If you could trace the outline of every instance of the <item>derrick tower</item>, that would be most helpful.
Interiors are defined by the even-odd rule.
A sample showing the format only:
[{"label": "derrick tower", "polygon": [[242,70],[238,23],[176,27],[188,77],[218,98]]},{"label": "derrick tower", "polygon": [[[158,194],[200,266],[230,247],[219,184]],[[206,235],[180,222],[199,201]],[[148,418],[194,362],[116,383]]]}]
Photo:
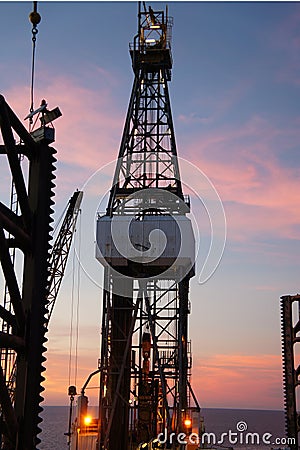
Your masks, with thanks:
[{"label": "derrick tower", "polygon": [[172,20],[165,11],[141,10],[139,6],[138,21],[138,32],[129,48],[134,74],[134,81],[106,214],[98,217],[96,258],[104,265],[104,282],[101,353],[100,366],[100,403],[98,449],[120,450],[140,448],[139,444],[149,442],[166,429],[168,434],[185,431],[191,427],[191,414],[200,410],[189,381],[191,365],[190,344],[188,339],[189,281],[194,274],[194,264],[195,242],[191,222],[187,215],[190,211],[189,198],[183,195],[179,169],[168,87],[172,70],[171,39]]}]

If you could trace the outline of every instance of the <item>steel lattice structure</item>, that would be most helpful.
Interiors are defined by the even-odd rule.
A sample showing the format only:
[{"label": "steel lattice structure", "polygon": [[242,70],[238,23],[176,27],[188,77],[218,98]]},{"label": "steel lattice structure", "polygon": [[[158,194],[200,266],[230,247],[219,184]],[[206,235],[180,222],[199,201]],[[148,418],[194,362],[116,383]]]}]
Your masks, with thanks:
[{"label": "steel lattice structure", "polygon": [[[168,86],[171,77],[172,59],[170,45],[172,19],[163,11],[153,11],[150,7],[148,11],[139,11],[139,32],[130,48],[133,69],[135,77],[106,215],[98,218],[97,230],[98,258],[105,267],[104,282],[102,336],[100,370],[100,415],[98,449],[121,450],[136,449],[141,442],[147,442],[166,429],[170,433],[184,431],[184,419],[190,415],[193,408],[199,412],[199,406],[189,383],[191,365],[190,344],[188,339],[189,281],[194,274],[193,262],[184,273],[180,258],[172,253],[178,250],[177,229],[181,222],[189,227],[189,219],[185,216],[190,210],[189,200],[182,191]],[[171,251],[155,261],[150,258],[146,264],[144,258],[151,245],[150,233],[156,228],[163,230],[168,240],[173,242]],[[123,257],[115,246],[113,234],[114,223],[120,224],[121,235],[127,223],[133,252],[140,251],[141,257]],[[190,394],[196,403],[192,409]],[[193,239],[192,230],[188,228],[187,233]]]},{"label": "steel lattice structure", "polygon": [[60,229],[52,249],[49,262],[49,267],[50,275],[48,281],[47,307],[46,320],[47,324],[48,324],[52,315],[64,274],[72,241],[83,196],[83,192],[76,190],[69,201],[68,207]]},{"label": "steel lattice structure", "polygon": [[[281,322],[282,344],[283,375],[284,397],[284,402],[286,426],[286,438],[295,439],[294,444],[289,444],[291,450],[298,450],[298,434],[300,430],[300,425],[299,414],[297,410],[297,389],[300,384],[300,365],[296,366],[295,344],[300,341],[300,295],[291,296],[281,296]],[[298,310],[297,317],[293,309],[293,304],[297,304]]]},{"label": "steel lattice structure", "polygon": [[182,192],[179,171],[174,130],[168,88],[168,81],[170,81],[171,57],[170,50],[166,46],[163,50],[151,49],[155,56],[162,58],[161,63],[156,63],[154,72],[150,58],[148,64],[139,61],[143,54],[146,59],[148,53],[142,47],[139,41],[139,50],[131,46],[131,53],[135,75],[135,79],[127,115],[119,157],[107,212],[111,215],[118,204],[118,200],[122,198],[123,192],[127,196],[139,189],[152,188],[167,188],[182,198]]},{"label": "steel lattice structure", "polygon": [[[6,206],[7,198],[2,198],[0,204],[0,257],[3,276],[2,280],[5,286],[4,302],[0,307],[0,316],[1,330],[0,335],[1,357],[0,384],[1,419],[1,448],[8,450],[34,450],[39,442],[40,407],[43,377],[44,348],[46,330],[45,323],[46,303],[49,272],[49,256],[51,231],[54,178],[55,150],[48,145],[54,140],[54,129],[42,126],[38,142],[29,134],[1,95],[0,100],[0,121],[2,140],[0,147],[3,165],[7,163],[8,171],[11,175],[13,186],[13,200]],[[14,266],[15,252],[18,256],[18,267]]]}]

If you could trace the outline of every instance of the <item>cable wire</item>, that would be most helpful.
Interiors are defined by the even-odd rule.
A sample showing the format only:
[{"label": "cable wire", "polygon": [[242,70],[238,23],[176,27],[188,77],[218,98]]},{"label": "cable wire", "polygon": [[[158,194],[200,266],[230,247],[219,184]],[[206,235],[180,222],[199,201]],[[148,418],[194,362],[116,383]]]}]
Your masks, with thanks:
[{"label": "cable wire", "polygon": [[[41,17],[39,13],[37,11],[37,1],[33,1],[33,11],[29,14],[29,19],[33,26],[32,27],[32,55],[31,74],[30,97],[30,112],[31,114],[34,110],[34,87],[35,69],[35,65],[36,43],[36,36],[38,32],[37,26],[40,22],[41,21]],[[29,130],[30,132],[32,127],[33,121],[33,117],[29,117]]]},{"label": "cable wire", "polygon": [[[71,385],[72,374],[74,376],[74,383],[75,387],[77,382],[78,368],[78,354],[79,332],[79,322],[80,300],[81,267],[80,263],[81,247],[81,209],[79,212],[79,233],[77,234],[78,238],[78,243],[74,243],[72,263],[72,277],[71,300],[70,330],[69,339],[69,362],[68,373],[69,385]],[[78,247],[78,254],[76,248],[76,244]],[[75,285],[77,280],[77,286]]]},{"label": "cable wire", "polygon": [[[81,271],[81,267],[78,261],[77,268],[77,283],[78,281],[77,290],[77,305],[76,318],[77,322],[76,327],[76,332],[75,353],[75,386],[77,381],[78,365],[78,353],[79,331],[79,321],[80,299],[80,293]],[[79,260],[80,262],[81,254],[81,209],[79,212],[79,235],[78,239],[79,241],[78,246],[78,250]]]},{"label": "cable wire", "polygon": [[71,385],[72,360],[73,342],[73,331],[74,311],[74,299],[75,279],[75,247],[74,245],[72,264],[72,278],[71,299],[71,306],[70,323],[69,344],[69,358],[68,375],[69,385]]},{"label": "cable wire", "polygon": [[66,211],[69,205],[70,204],[66,204],[60,216],[57,220],[53,230],[53,234],[55,234],[59,226],[62,221],[62,220],[65,216]]}]

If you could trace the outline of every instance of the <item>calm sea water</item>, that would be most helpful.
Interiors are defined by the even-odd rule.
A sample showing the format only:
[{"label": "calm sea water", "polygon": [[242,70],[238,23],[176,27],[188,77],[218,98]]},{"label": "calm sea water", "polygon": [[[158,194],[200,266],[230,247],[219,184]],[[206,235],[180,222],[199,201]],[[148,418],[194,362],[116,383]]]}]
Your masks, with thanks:
[{"label": "calm sea water", "polygon": [[[247,424],[247,432],[258,433],[261,439],[264,434],[269,433],[273,435],[269,442],[274,442],[274,444],[267,446],[262,444],[258,447],[257,445],[246,446],[245,444],[231,445],[235,448],[246,448],[250,450],[260,449],[285,448],[285,445],[275,444],[275,438],[281,438],[285,436],[284,429],[284,415],[282,411],[243,410],[223,409],[202,409],[202,413],[204,417],[206,432],[214,432],[219,440],[222,433],[237,431],[237,424],[242,422]],[[68,423],[68,407],[63,407],[49,406],[44,408],[43,417],[44,421],[41,425],[43,431],[40,435],[42,442],[39,446],[40,450],[68,450],[66,437],[63,435],[67,431]]]}]

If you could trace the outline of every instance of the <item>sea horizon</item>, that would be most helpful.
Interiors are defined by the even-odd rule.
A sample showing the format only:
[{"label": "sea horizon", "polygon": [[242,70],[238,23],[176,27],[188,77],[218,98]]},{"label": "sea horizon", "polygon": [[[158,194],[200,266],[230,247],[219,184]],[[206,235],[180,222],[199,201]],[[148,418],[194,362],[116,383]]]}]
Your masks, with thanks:
[{"label": "sea horizon", "polygon": [[[224,407],[220,406],[212,407],[208,407],[204,406],[206,407],[200,407],[201,410],[214,409],[234,410],[238,410],[255,411],[269,411],[284,412],[284,409],[262,408],[256,408],[236,407]],[[65,407],[69,408],[71,406],[67,404],[63,405],[55,405],[45,404],[41,404],[41,408],[48,407],[61,407],[65,408]],[[89,407],[94,408],[98,407],[98,405],[90,404]]]},{"label": "sea horizon", "polygon": [[[221,445],[226,448],[230,447],[234,448],[252,450],[263,450],[279,448],[284,448],[285,444],[277,444],[276,439],[285,439],[285,423],[283,410],[235,408],[203,408],[201,410],[201,414],[204,418],[205,433],[214,433],[216,443],[220,443],[222,439],[222,435],[227,435]],[[41,414],[43,421],[40,425],[42,432],[39,436],[42,442],[39,447],[40,450],[63,450],[68,448],[66,436],[63,434],[67,432],[68,424],[69,405],[43,405],[44,410]],[[246,432],[260,437],[259,445],[244,445],[245,440],[241,441],[241,435],[246,436]],[[232,444],[228,437],[234,434],[239,436],[239,443],[235,445],[229,445]],[[90,414],[96,416],[98,406],[91,406]],[[269,436],[270,445],[265,445],[264,436]]]}]

